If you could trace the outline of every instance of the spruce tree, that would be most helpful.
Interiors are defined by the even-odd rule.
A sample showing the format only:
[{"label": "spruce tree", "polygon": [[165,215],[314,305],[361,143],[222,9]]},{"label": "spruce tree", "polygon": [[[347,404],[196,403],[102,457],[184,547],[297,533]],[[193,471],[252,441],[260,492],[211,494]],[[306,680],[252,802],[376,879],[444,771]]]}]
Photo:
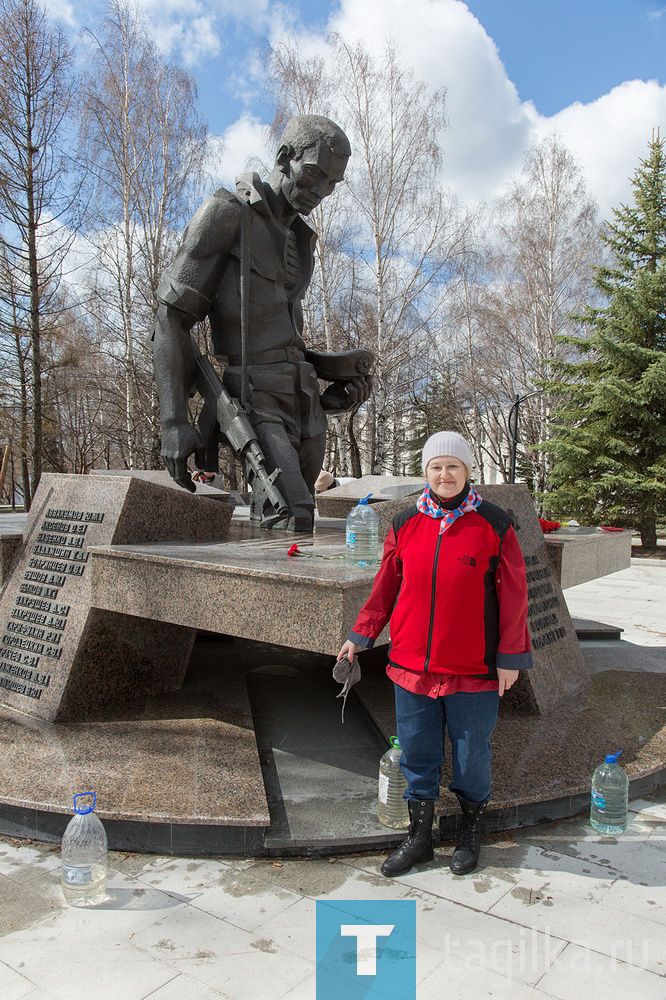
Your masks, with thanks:
[{"label": "spruce tree", "polygon": [[637,528],[645,549],[656,549],[656,525],[666,517],[666,154],[664,141],[657,134],[649,144],[647,157],[641,161],[632,180],[634,205],[617,208],[602,237],[609,250],[608,264],[594,268],[599,304],[588,307],[580,319],[586,336],[557,338],[571,347],[575,360],[552,363],[558,378],[547,386],[558,400],[546,449],[554,455],[553,492],[547,496],[549,511],[556,516],[575,516],[583,522]]}]

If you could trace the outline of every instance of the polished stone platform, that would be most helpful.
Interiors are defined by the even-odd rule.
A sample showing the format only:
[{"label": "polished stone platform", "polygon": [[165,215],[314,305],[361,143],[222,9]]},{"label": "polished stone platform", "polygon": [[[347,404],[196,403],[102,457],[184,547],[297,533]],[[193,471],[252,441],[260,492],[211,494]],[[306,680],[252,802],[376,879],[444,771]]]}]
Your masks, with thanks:
[{"label": "polished stone platform", "polygon": [[[182,692],[148,699],[127,717],[126,711],[87,723],[49,725],[5,710],[0,713],[0,834],[58,842],[70,817],[72,794],[94,788],[112,849],[182,855],[313,855],[388,848],[403,836],[381,826],[376,819],[377,763],[395,729],[392,687],[385,675],[385,648],[361,655],[363,678],[349,696],[343,725],[330,657],[240,640],[196,642]],[[503,710],[493,738],[494,798],[487,815],[488,830],[507,830],[585,812],[589,807],[589,776],[606,753],[622,748],[633,797],[641,796],[666,783],[666,673],[645,673],[637,661],[633,669],[596,672],[587,692],[554,710],[533,718]],[[451,837],[457,822],[458,806],[446,790],[439,808],[441,838]],[[443,787],[450,781],[445,768]]]},{"label": "polished stone platform", "polygon": [[[369,589],[375,571],[345,566],[339,520],[318,519],[315,538],[263,533],[253,528],[236,512],[226,543],[153,543],[149,545],[91,546],[93,600],[120,602],[108,610],[166,620],[165,604],[190,618],[181,624],[232,634],[250,619],[254,624],[236,639],[197,641],[181,691],[148,696],[88,720],[50,725],[6,709],[0,715],[0,833],[57,842],[70,818],[73,793],[95,789],[112,848],[165,853],[263,855],[331,853],[389,847],[403,836],[381,827],[376,820],[377,766],[388,737],[396,732],[391,687],[384,674],[386,648],[362,654],[363,679],[348,700],[343,726],[331,672],[334,656]],[[494,737],[494,801],[488,813],[489,829],[510,829],[585,811],[589,804],[589,775],[605,754],[622,746],[633,795],[645,795],[666,781],[665,671],[647,672],[644,651],[627,644],[622,669],[609,670],[600,659],[604,651],[598,643],[592,651],[595,668],[588,687],[538,715],[517,713],[506,702]],[[450,836],[457,822],[457,808],[447,791],[441,805],[441,835]],[[288,556],[295,541],[307,556]],[[279,636],[283,646],[264,641]]]},{"label": "polished stone platform", "polygon": [[[226,538],[221,544],[181,542],[98,546],[90,549],[93,561],[92,602],[95,607],[148,619],[333,655],[337,654],[371,589],[376,567],[349,566],[344,559],[344,531],[339,520],[316,519],[314,536],[280,532],[268,533],[249,524],[247,508],[235,512]],[[289,549],[297,544],[303,555],[288,556]]]}]

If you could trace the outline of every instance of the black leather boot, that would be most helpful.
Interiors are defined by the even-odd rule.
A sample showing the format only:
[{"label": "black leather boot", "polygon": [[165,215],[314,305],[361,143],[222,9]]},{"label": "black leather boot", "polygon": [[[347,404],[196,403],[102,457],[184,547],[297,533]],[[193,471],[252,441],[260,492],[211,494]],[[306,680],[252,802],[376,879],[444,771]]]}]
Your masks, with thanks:
[{"label": "black leather boot", "polygon": [[477,864],[480,852],[480,823],[481,817],[487,805],[487,801],[481,803],[468,801],[457,795],[464,817],[462,831],[459,836],[456,847],[450,861],[450,870],[457,875],[463,875],[473,871]]},{"label": "black leather boot", "polygon": [[433,860],[434,854],[432,839],[432,827],[434,808],[434,801],[416,801],[408,800],[408,806],[411,820],[407,839],[394,851],[386,858],[381,867],[382,874],[389,877],[397,876],[408,871],[414,864]]}]

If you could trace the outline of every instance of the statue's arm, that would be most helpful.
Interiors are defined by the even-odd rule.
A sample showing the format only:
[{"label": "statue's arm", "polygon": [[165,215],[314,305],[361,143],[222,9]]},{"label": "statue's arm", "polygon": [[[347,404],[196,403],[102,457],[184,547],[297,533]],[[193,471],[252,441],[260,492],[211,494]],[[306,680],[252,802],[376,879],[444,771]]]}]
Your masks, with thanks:
[{"label": "statue's arm", "polygon": [[194,378],[192,345],[190,332],[193,325],[207,315],[227,264],[230,250],[236,242],[240,218],[240,206],[234,197],[225,192],[208,199],[200,208],[187,227],[181,246],[172,265],[164,275],[157,291],[158,307],[152,342],[155,380],[160,404],[160,416],[162,427],[162,457],[171,476],[180,485],[190,490],[194,489],[187,467],[187,458],[194,453],[198,468],[204,465],[204,443],[188,419],[188,398]]}]

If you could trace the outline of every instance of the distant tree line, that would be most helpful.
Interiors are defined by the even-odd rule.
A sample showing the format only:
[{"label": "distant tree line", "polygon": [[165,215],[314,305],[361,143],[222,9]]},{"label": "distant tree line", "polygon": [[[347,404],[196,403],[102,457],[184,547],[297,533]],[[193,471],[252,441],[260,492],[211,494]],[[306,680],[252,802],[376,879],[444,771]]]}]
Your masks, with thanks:
[{"label": "distant tree line", "polygon": [[[579,167],[555,134],[527,151],[522,169],[499,202],[468,210],[445,187],[446,95],[421,83],[389,43],[379,60],[359,45],[336,36],[326,56],[307,56],[288,38],[264,55],[274,96],[273,142],[291,114],[325,113],[346,129],[354,151],[346,180],[310,217],[319,237],[315,275],[305,303],[306,339],[316,349],[340,350],[363,345],[376,354],[373,397],[356,413],[330,419],[326,464],[336,475],[417,474],[420,446],[431,431],[448,425],[466,433],[474,448],[479,480],[506,481],[510,474],[509,410],[522,397],[518,470],[544,513],[641,527],[648,545],[664,516],[664,334],[666,203],[663,142],[654,136],[635,182],[636,206],[623,208],[602,228]],[[28,507],[43,470],[85,473],[97,468],[160,468],[160,431],[148,340],[160,277],[173,255],[186,221],[210,186],[206,169],[219,151],[199,111],[193,77],[160,54],[128,0],[110,0],[100,31],[69,40],[36,0],[0,0],[0,434],[13,455],[3,497],[19,496]],[[235,486],[237,467],[226,455],[224,468]],[[205,325],[196,333],[205,344]]]}]

